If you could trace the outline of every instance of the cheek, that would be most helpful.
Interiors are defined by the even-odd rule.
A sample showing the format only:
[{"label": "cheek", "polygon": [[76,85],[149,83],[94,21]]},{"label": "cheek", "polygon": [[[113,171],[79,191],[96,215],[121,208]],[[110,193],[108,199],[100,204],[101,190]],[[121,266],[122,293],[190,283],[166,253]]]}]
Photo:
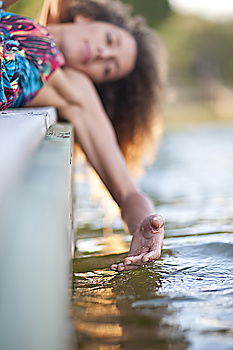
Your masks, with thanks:
[{"label": "cheek", "polygon": [[95,62],[83,67],[81,69],[83,73],[89,76],[89,78],[95,82],[99,82],[103,81],[103,78],[104,66],[102,62]]}]

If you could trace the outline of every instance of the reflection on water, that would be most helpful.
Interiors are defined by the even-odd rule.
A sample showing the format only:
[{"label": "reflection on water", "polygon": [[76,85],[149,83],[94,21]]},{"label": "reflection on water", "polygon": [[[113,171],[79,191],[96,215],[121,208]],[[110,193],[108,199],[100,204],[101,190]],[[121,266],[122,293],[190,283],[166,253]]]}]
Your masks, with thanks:
[{"label": "reflection on water", "polygon": [[85,216],[90,223],[85,224],[85,219],[81,217],[83,225],[80,229],[77,254],[74,264],[74,317],[79,345],[79,349],[109,349],[204,350],[233,350],[233,215],[232,161],[233,149],[233,126],[211,125],[191,128],[181,131],[170,131],[165,135],[156,164],[150,167],[142,183],[143,189],[154,198],[158,212],[165,216],[167,224],[165,243],[161,259],[135,271],[117,273],[109,271],[108,267],[112,262],[120,260],[127,249],[130,237],[122,232],[116,223],[116,233],[101,229],[101,220],[97,224],[97,210],[100,218],[103,213],[97,205],[88,212],[87,204]]}]

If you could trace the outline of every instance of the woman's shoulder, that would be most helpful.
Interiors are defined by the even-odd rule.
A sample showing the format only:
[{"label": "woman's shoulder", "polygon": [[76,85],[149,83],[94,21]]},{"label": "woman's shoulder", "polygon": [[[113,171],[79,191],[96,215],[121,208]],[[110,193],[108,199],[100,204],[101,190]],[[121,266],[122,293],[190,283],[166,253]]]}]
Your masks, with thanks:
[{"label": "woman's shoulder", "polygon": [[64,66],[62,70],[69,81],[74,83],[76,86],[76,84],[81,86],[83,87],[85,86],[90,88],[94,88],[94,85],[91,79],[85,74],[80,71]]},{"label": "woman's shoulder", "polygon": [[90,102],[100,104],[100,99],[95,86],[92,80],[85,74],[79,71],[67,67],[63,67],[62,71],[63,71],[70,86],[74,86],[79,92],[79,96],[80,100],[85,107],[87,107]]},{"label": "woman's shoulder", "polygon": [[90,94],[96,94],[96,90],[94,85],[91,79],[85,74],[81,72],[65,66],[61,69],[57,70],[51,77],[47,83],[65,94],[65,90],[69,90],[69,93],[72,89],[74,94],[78,93],[78,94],[81,99],[84,98]]},{"label": "woman's shoulder", "polygon": [[97,108],[100,108],[101,102],[97,92],[95,86],[90,78],[86,75],[79,71],[73,70],[75,69],[63,67],[62,69],[58,69],[51,77],[48,81],[46,85],[50,86],[55,91],[59,94],[67,101],[72,104],[73,103],[77,103],[83,107],[83,109],[89,109],[90,103]]}]

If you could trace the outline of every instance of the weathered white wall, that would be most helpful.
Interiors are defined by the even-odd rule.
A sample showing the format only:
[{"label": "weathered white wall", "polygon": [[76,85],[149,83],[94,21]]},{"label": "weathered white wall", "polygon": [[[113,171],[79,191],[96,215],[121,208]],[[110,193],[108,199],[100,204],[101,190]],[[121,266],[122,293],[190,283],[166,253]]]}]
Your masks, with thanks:
[{"label": "weathered white wall", "polygon": [[[68,313],[70,298],[69,294],[71,263],[72,229],[72,204],[71,181],[72,147],[72,127],[67,124],[56,124],[47,129],[55,120],[52,113],[46,110],[38,111],[26,115],[18,111],[12,115],[6,114],[0,116],[0,135],[4,132],[4,136],[0,137],[1,147],[6,147],[0,150],[0,162],[4,162],[5,169],[1,174],[2,195],[4,200],[0,214],[0,349],[9,350],[68,350],[70,346],[71,331]],[[7,193],[13,183],[15,184],[8,197]]]},{"label": "weathered white wall", "polygon": [[56,122],[56,114],[53,108],[40,108],[35,109],[14,109],[0,112],[0,210],[2,205],[4,202],[4,196],[9,194],[10,189],[15,185],[26,168],[28,161],[37,147],[39,146],[49,127]]}]

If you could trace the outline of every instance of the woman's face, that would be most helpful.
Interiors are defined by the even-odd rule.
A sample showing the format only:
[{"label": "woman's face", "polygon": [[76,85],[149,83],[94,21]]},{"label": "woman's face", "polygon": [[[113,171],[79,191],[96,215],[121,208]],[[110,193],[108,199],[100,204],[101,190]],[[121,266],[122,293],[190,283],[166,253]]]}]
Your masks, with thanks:
[{"label": "woman's face", "polygon": [[94,82],[104,82],[118,79],[125,76],[131,72],[134,67],[137,54],[137,49],[136,42],[132,35],[125,30],[109,23],[104,22],[88,21],[90,20],[80,23],[75,23],[69,26],[67,26],[62,45],[62,50],[66,60],[66,65],[82,72],[89,76]]}]

